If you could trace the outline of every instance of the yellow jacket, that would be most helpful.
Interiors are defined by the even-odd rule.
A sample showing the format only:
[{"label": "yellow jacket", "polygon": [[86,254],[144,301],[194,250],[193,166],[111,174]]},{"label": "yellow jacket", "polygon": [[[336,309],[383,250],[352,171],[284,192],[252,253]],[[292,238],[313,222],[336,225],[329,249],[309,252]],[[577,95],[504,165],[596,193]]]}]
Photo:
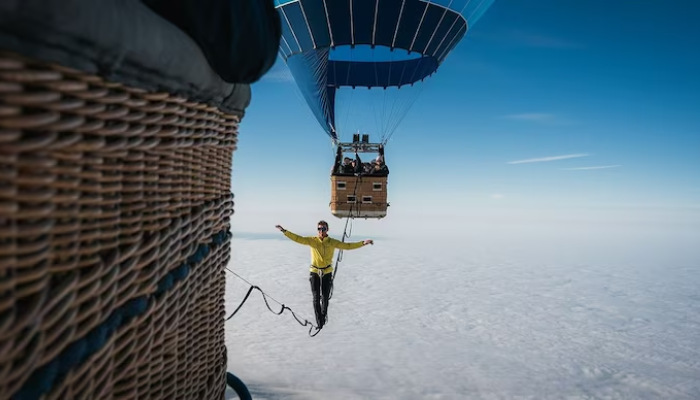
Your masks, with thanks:
[{"label": "yellow jacket", "polygon": [[285,229],[284,235],[290,239],[300,244],[307,245],[310,247],[311,257],[311,263],[310,272],[318,273],[319,269],[323,269],[323,274],[330,274],[333,270],[332,266],[335,249],[350,250],[360,248],[365,244],[362,241],[358,242],[342,242],[328,236],[322,239],[317,236],[312,236],[302,237]]}]

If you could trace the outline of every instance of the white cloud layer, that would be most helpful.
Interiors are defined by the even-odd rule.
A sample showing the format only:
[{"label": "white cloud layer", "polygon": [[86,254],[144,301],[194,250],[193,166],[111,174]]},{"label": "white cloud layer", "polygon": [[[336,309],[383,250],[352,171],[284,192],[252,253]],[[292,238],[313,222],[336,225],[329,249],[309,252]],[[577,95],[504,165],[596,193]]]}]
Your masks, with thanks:
[{"label": "white cloud layer", "polygon": [[[269,311],[256,291],[233,319],[227,322],[228,369],[246,383],[256,399],[298,399],[553,398],[602,397],[691,399],[700,389],[700,348],[697,344],[700,273],[700,252],[697,248],[698,234],[690,237],[650,233],[645,236],[634,230],[621,234],[605,233],[593,235],[578,229],[561,229],[548,235],[534,229],[510,229],[490,234],[462,225],[460,235],[434,236],[414,232],[414,238],[377,240],[374,246],[344,252],[330,305],[328,326],[312,339],[286,310],[280,317]],[[233,239],[231,268],[303,317],[313,320],[308,274],[309,250],[274,232],[266,239]],[[226,305],[229,314],[239,305],[249,286],[228,273]],[[358,230],[350,240],[361,240],[366,235]],[[624,236],[624,244],[614,239]]]}]

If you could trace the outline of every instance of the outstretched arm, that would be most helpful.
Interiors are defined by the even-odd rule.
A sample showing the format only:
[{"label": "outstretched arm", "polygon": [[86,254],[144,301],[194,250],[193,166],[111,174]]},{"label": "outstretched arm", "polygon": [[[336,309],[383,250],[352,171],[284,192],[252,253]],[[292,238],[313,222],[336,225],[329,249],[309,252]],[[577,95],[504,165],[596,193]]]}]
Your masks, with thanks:
[{"label": "outstretched arm", "polygon": [[367,244],[373,244],[373,240],[366,240],[358,242],[342,242],[336,239],[333,239],[333,244],[335,248],[345,250],[349,250],[356,249],[362,247]]},{"label": "outstretched arm", "polygon": [[305,245],[310,245],[311,241],[311,237],[306,237],[300,236],[289,231],[285,229],[281,226],[276,224],[276,228],[282,232],[288,238],[300,244]]}]

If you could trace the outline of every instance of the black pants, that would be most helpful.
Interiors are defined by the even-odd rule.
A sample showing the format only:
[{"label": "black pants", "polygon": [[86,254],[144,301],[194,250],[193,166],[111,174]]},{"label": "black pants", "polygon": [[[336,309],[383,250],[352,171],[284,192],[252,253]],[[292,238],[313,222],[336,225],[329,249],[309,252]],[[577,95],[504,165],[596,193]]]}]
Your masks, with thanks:
[{"label": "black pants", "polygon": [[318,328],[321,328],[326,322],[328,306],[328,300],[332,286],[332,274],[324,274],[322,278],[316,273],[311,272],[309,277],[313,298],[313,302],[316,318]]}]

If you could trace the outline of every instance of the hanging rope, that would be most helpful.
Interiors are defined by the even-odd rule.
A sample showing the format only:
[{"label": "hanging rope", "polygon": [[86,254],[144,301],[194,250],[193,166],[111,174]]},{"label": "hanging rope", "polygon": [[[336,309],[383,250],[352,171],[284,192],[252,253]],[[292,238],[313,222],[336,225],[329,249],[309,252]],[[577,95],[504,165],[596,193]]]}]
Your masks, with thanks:
[{"label": "hanging rope", "polygon": [[[357,200],[357,188],[362,179],[361,175],[357,177],[353,191],[353,197],[355,198],[355,202],[351,208],[350,212],[350,216],[346,218],[346,221],[341,242],[345,242],[345,239],[351,237],[352,227],[353,213],[357,207],[359,213],[359,206]],[[329,301],[332,297],[335,285],[333,284],[338,271],[338,264],[342,261],[343,251],[342,249],[339,249],[334,268],[332,273],[331,280],[332,285],[329,294]],[[348,225],[350,225],[350,233],[348,233]]]},{"label": "hanging rope", "polygon": [[[302,326],[310,326],[308,333],[310,337],[314,337],[322,330],[306,319],[300,319],[294,311],[290,308],[276,300],[267,294],[260,288],[258,286],[254,285],[227,267],[226,268],[227,270],[243,281],[250,285],[250,287],[244,298],[237,308],[224,320],[229,321],[239,311],[248,299],[253,290],[257,290],[262,294],[264,302],[269,310],[277,315],[281,315],[285,310],[289,310],[297,322]],[[277,304],[281,306],[281,308],[279,312],[274,311],[270,306],[267,300],[268,297]],[[312,334],[313,329],[316,329],[316,332]]]}]

